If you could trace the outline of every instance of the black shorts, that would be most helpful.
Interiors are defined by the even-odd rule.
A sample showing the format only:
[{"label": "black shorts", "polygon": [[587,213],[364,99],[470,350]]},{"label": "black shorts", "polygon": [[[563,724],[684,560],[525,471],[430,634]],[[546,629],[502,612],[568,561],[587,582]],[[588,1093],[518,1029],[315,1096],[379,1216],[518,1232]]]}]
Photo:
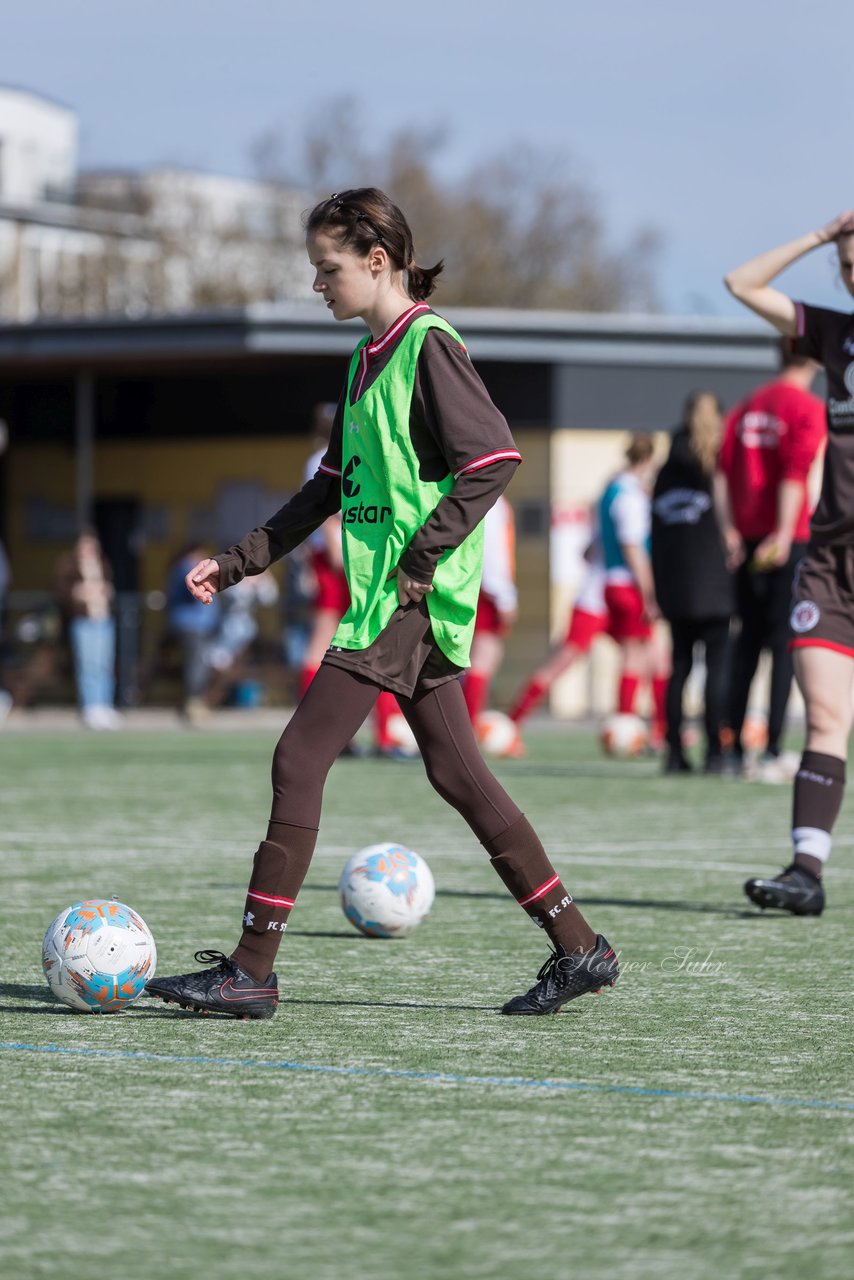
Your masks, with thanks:
[{"label": "black shorts", "polygon": [[793,587],[792,606],[789,622],[791,635],[790,648],[823,647],[854,657],[854,545],[821,545],[811,544],[797,570]]}]

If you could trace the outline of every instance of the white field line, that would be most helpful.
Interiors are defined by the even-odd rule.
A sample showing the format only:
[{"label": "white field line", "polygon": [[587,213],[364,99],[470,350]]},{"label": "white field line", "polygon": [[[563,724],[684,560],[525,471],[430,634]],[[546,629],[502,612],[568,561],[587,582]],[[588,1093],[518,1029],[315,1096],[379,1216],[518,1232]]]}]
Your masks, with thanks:
[{"label": "white field line", "polygon": [[[692,871],[700,872],[713,871],[743,875],[746,869],[744,863],[712,861],[696,857],[697,852],[721,852],[725,842],[719,840],[705,846],[692,841],[691,846],[677,842],[657,841],[632,843],[628,841],[604,844],[585,843],[585,853],[548,846],[553,861],[586,866],[634,869]],[[174,842],[168,839],[151,838],[120,846],[105,838],[102,844],[90,837],[86,840],[86,853],[113,853],[118,860],[147,852],[174,848]],[[62,836],[50,837],[45,832],[6,833],[5,839],[36,845],[43,850],[48,845],[59,852],[81,849],[81,840]],[[732,847],[762,858],[770,864],[783,863],[787,855],[782,842],[775,848],[767,841],[752,842],[732,841]],[[181,841],[182,856],[232,850],[240,843],[239,836],[232,841],[205,840],[193,846]],[[349,857],[353,851],[351,846],[322,843],[318,850],[317,859],[336,856]],[[429,861],[459,860],[462,856],[457,847],[442,848],[436,847],[429,852]],[[643,856],[641,851],[649,849],[679,851],[683,856],[671,859]],[[854,878],[854,870],[831,865],[828,870],[833,879]],[[0,859],[13,858],[16,854],[0,847]],[[851,847],[854,841],[835,841],[837,847]]]},{"label": "white field line", "polygon": [[[773,843],[767,838],[743,839],[736,837],[720,838],[704,843],[691,836],[690,840],[652,839],[637,841],[623,839],[608,841],[580,840],[585,853],[610,854],[672,851],[685,853],[724,852],[735,849],[750,852],[767,851]],[[96,833],[88,832],[85,838],[85,847],[96,852],[100,849],[117,852],[141,849],[173,848],[177,845],[174,837],[135,835],[131,844],[110,832]],[[84,838],[43,828],[38,830],[4,832],[4,841],[36,844],[41,848],[80,848]],[[181,848],[196,851],[234,849],[236,843],[243,841],[249,843],[255,838],[236,832],[231,838],[198,836],[195,842],[189,844],[184,836],[179,839]],[[459,843],[443,838],[444,848],[437,844],[433,849],[432,856],[459,857]],[[317,852],[322,853],[352,850],[351,846],[324,840],[322,832]],[[549,853],[577,858],[583,854],[549,839]],[[839,837],[833,840],[834,849],[854,848],[854,838]],[[711,863],[703,864],[691,856],[691,865],[717,866]],[[662,865],[685,865],[681,862]]]}]

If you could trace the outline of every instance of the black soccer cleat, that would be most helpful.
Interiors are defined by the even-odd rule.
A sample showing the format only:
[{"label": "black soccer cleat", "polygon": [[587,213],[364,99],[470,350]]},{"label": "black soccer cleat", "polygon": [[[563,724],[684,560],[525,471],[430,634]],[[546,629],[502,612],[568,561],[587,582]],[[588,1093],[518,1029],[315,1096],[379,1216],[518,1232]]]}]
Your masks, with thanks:
[{"label": "black soccer cleat", "polygon": [[222,1013],[240,1019],[269,1019],[275,1014],[278,1003],[277,976],[272,972],[264,983],[260,983],[224,954],[214,950],[202,950],[195,953],[195,959],[200,963],[215,964],[215,967],[187,974],[153,979],[146,984],[145,990],[150,995],[201,1014]]},{"label": "black soccer cleat", "polygon": [[825,905],[825,896],[821,881],[801,866],[793,863],[775,877],[767,879],[753,877],[744,884],[744,892],[753,903],[763,909],[773,908],[785,910],[797,916],[816,916],[821,914]]},{"label": "black soccer cleat", "polygon": [[569,953],[558,945],[539,971],[537,983],[526,993],[509,1000],[501,1009],[501,1014],[520,1015],[540,1015],[559,1012],[563,1005],[584,994],[601,990],[605,986],[612,987],[619,977],[619,966],[615,952],[604,937],[597,935],[595,948],[586,953]]}]

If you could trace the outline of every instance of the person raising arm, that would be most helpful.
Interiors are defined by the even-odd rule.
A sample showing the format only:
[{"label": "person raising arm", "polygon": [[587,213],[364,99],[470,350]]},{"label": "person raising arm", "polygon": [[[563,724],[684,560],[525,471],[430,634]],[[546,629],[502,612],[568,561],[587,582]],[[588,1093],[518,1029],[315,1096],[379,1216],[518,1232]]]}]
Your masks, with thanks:
[{"label": "person raising arm", "polygon": [[805,703],[806,739],[793,790],[792,863],[773,878],[751,877],[743,886],[749,899],[762,908],[778,908],[796,915],[819,915],[825,906],[822,872],[831,852],[833,828],[843,800],[854,681],[854,378],[854,315],[795,301],[771,284],[784,269],[818,247],[833,243],[837,250],[839,277],[848,294],[854,297],[854,211],[845,211],[818,230],[759,255],[726,274],[725,284],[734,296],[791,340],[794,351],[823,365],[827,379],[827,445],[820,498],[811,519],[809,543],[797,575],[789,624],[796,676]]}]

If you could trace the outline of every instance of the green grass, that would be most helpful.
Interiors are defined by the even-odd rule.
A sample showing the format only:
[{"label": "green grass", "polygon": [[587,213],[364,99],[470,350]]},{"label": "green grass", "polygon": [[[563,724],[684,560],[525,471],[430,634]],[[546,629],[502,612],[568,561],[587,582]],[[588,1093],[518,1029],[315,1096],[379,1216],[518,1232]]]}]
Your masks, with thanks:
[{"label": "green grass", "polygon": [[[34,1278],[79,1270],[131,1280],[225,1280],[238,1275],[391,1280],[521,1280],[605,1275],[610,1280],[834,1280],[852,1275],[851,935],[854,918],[851,818],[843,811],[828,879],[829,908],[819,921],[757,914],[740,894],[745,874],[778,868],[787,853],[790,789],[659,775],[656,763],[608,764],[588,734],[533,732],[528,760],[496,766],[500,777],[533,822],[591,921],[620,950],[625,974],[613,992],[576,1001],[557,1019],[498,1018],[496,1005],[529,985],[545,955],[543,939],[503,891],[477,841],[429,790],[419,765],[342,760],[330,776],[318,851],[276,966],[286,1001],[268,1024],[201,1019],[144,999],[120,1016],[80,1017],[53,1003],[41,977],[39,941],[53,914],[79,897],[116,895],[140,912],[156,934],[162,974],[193,967],[192,951],[235,941],[251,857],[265,827],[273,733],[7,734],[0,740],[0,846],[3,902],[0,1077],[5,1123],[3,1274]],[[334,886],[351,851],[384,838],[410,844],[429,860],[439,889],[433,915],[409,940],[362,940],[342,918]]]}]

